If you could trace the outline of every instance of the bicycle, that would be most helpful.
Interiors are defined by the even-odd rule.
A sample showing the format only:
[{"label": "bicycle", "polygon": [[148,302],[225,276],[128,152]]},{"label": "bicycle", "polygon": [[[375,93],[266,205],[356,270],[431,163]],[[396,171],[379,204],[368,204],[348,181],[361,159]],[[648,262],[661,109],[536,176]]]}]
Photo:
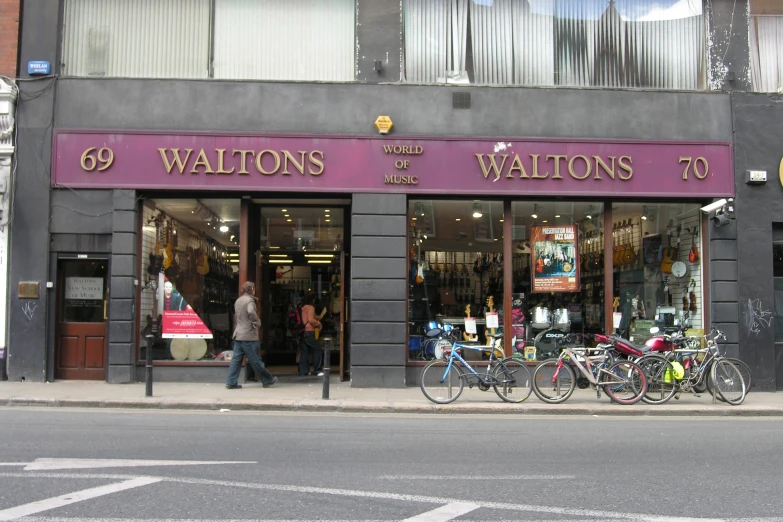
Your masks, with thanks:
[{"label": "bicycle", "polygon": [[[671,336],[670,341],[682,347],[668,352],[644,355],[636,361],[647,373],[650,384],[643,400],[651,404],[664,404],[679,392],[689,391],[695,394],[701,393],[706,389],[717,399],[736,406],[743,402],[747,392],[745,383],[740,370],[733,361],[720,354],[718,341],[727,337],[719,330],[714,328],[711,332],[701,337],[686,337],[680,333]],[[700,348],[702,340],[705,340],[706,348]]]},{"label": "bicycle", "polygon": [[[641,400],[647,389],[647,377],[638,365],[628,360],[615,361],[611,353],[612,346],[600,344],[597,348],[577,347],[564,347],[557,358],[545,360],[536,367],[533,374],[533,390],[537,397],[543,401],[552,404],[562,403],[571,396],[578,383],[581,389],[592,385],[596,390],[599,399],[601,387],[611,400],[619,404],[628,405],[633,404]],[[579,383],[572,366],[576,367],[580,372]],[[548,375],[551,370],[552,376]]]},{"label": "bicycle", "polygon": [[[420,385],[423,394],[431,401],[438,404],[447,404],[455,401],[462,394],[466,381],[470,389],[475,383],[481,391],[488,391],[491,387],[503,401],[514,403],[519,403],[527,399],[531,392],[531,380],[530,373],[525,364],[512,357],[500,358],[495,355],[502,352],[499,341],[503,337],[503,333],[492,336],[491,345],[469,345],[459,342],[449,334],[445,337],[451,342],[450,348],[445,349],[441,355],[426,365],[422,371]],[[472,367],[458,352],[465,349],[490,353],[486,371],[482,374]]]}]

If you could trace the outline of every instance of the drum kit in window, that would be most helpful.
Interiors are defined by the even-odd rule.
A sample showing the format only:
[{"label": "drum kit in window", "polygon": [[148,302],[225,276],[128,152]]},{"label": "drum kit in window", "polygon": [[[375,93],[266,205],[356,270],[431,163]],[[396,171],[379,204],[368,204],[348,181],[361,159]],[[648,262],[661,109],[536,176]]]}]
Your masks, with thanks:
[{"label": "drum kit in window", "polygon": [[536,349],[538,359],[541,360],[551,357],[557,357],[559,350],[558,342],[569,333],[571,325],[568,309],[564,308],[555,309],[553,314],[547,307],[537,306],[533,310],[531,316],[531,329],[539,331],[534,338],[534,345]]},{"label": "drum kit in window", "polygon": [[424,328],[426,340],[423,343],[423,353],[426,359],[438,359],[442,358],[443,354],[451,349],[453,343],[448,339],[448,335],[453,331],[453,326],[449,324],[442,324],[436,321],[431,321],[426,324]]}]

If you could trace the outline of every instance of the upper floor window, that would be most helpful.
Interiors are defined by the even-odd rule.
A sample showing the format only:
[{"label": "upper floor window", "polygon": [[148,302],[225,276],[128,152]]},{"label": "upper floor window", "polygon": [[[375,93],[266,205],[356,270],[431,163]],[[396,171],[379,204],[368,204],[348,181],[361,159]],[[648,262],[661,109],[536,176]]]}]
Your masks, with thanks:
[{"label": "upper floor window", "polygon": [[751,57],[751,80],[752,90],[760,92],[783,92],[783,5],[773,0],[750,0],[750,24],[749,33]]},{"label": "upper floor window", "polygon": [[635,87],[665,89],[703,89],[706,84],[706,58],[705,27],[702,0],[404,0],[404,79],[410,82],[550,86]]},{"label": "upper floor window", "polygon": [[354,47],[355,19],[353,0],[66,0],[62,67],[64,75],[73,76],[172,78],[205,78],[322,81],[354,81]]}]

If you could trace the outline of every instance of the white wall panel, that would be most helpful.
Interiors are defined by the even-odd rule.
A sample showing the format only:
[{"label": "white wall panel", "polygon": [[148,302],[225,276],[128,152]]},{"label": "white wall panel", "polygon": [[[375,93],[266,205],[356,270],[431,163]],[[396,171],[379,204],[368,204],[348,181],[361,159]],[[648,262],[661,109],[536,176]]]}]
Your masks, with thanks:
[{"label": "white wall panel", "polygon": [[157,78],[208,78],[209,57],[210,17],[209,0],[65,0],[63,54],[63,75],[74,76],[144,77]]},{"label": "white wall panel", "polygon": [[355,68],[355,15],[354,0],[215,0],[214,77],[219,78],[280,80],[353,81]]}]

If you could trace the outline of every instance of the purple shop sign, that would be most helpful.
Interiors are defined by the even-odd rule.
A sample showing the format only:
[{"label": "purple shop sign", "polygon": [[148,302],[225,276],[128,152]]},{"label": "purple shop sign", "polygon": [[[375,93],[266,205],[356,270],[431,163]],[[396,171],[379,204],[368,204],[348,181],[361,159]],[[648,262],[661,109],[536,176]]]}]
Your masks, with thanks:
[{"label": "purple shop sign", "polygon": [[732,144],[725,142],[667,142],[409,137],[389,137],[170,134],[145,132],[100,133],[56,130],[52,177],[52,185],[79,188],[165,189],[184,190],[360,192],[428,194],[596,196],[621,197],[721,197],[733,195]]}]

